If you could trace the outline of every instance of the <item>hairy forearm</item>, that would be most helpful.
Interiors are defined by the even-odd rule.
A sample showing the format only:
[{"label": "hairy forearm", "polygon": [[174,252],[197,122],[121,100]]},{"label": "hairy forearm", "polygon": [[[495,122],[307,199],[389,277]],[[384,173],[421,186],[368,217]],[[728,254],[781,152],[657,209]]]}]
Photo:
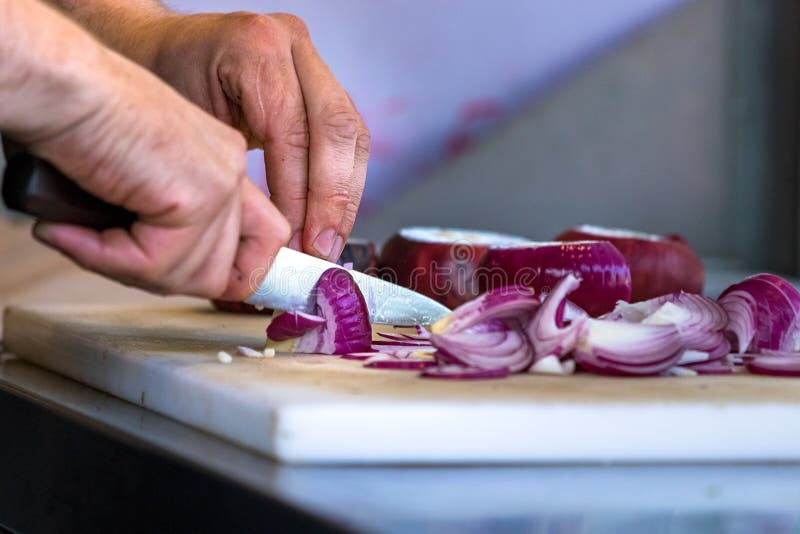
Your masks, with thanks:
[{"label": "hairy forearm", "polygon": [[171,15],[170,11],[158,0],[46,0],[51,4],[59,8],[90,31],[108,46],[147,68],[152,68],[161,36]]},{"label": "hairy forearm", "polygon": [[0,125],[0,131],[21,138],[35,138],[38,132],[46,128],[51,112],[64,105],[65,95],[81,95],[85,86],[95,83],[91,78],[97,75],[97,66],[103,53],[100,46],[89,34],[54,10],[35,0],[0,0],[0,20],[4,23],[0,27]]}]

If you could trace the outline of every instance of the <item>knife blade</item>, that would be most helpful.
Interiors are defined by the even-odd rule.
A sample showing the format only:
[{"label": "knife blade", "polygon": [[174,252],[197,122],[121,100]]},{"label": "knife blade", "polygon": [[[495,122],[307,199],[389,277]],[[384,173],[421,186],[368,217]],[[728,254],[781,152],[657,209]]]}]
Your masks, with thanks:
[{"label": "knife blade", "polygon": [[[282,246],[273,262],[263,281],[258,288],[245,302],[254,305],[277,309],[314,312],[314,289],[322,273],[330,268],[344,268],[338,265]],[[371,321],[377,323],[409,326],[419,324],[430,324],[448,313],[449,309],[430,298],[414,291],[375,277],[356,271],[349,271],[365,298]]]},{"label": "knife blade", "polygon": [[[27,213],[43,220],[76,224],[102,230],[114,227],[128,228],[135,221],[136,215],[117,206],[103,202],[77,186],[55,167],[15,146],[5,143],[8,160],[3,180],[2,195],[8,208]],[[278,253],[264,280],[246,302],[275,309],[312,311],[313,290],[321,274],[330,267],[343,268],[338,265],[284,247]],[[372,322],[401,325],[430,324],[451,310],[423,295],[380,279],[351,270],[351,274],[365,297]]]}]

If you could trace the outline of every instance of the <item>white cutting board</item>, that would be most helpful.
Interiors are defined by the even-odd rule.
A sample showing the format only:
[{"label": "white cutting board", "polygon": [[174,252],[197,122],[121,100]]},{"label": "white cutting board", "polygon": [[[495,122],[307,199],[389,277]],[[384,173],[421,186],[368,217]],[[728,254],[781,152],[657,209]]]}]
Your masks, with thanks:
[{"label": "white cutting board", "polygon": [[215,354],[222,349],[232,353],[237,345],[263,346],[265,317],[225,314],[202,308],[39,308],[8,308],[5,317],[5,349],[29,361],[126,400],[285,462],[367,463],[542,462],[800,460],[800,380],[741,375],[722,377],[619,378],[579,375],[571,377],[517,376],[500,380],[464,382],[420,379],[415,372],[365,369],[360,363],[327,356],[280,356],[270,359],[235,358],[232,364],[219,363]]}]

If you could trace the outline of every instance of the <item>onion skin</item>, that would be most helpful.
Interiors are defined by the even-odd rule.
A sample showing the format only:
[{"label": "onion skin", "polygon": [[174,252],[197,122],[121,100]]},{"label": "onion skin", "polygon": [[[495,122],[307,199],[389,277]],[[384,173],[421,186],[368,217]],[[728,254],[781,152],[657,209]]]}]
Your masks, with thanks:
[{"label": "onion skin", "polygon": [[609,241],[619,250],[626,260],[630,268],[632,284],[631,302],[646,300],[670,293],[681,291],[689,293],[701,293],[704,285],[704,270],[701,260],[680,236],[649,236],[632,232],[627,236],[622,234],[628,231],[584,226],[577,226],[562,233],[555,238],[560,241],[576,241],[597,239]]},{"label": "onion skin", "polygon": [[478,296],[481,291],[475,279],[475,273],[490,246],[497,244],[528,241],[522,237],[469,230],[422,228],[404,228],[386,242],[379,257],[379,277],[397,284],[412,289],[437,301],[452,309]]},{"label": "onion skin", "polygon": [[790,283],[775,275],[763,273],[748,278],[729,287],[723,292],[718,301],[733,319],[730,323],[727,332],[735,341],[739,352],[760,352],[764,350],[795,352],[800,350],[800,292]]},{"label": "onion skin", "polygon": [[494,273],[498,273],[510,283],[525,285],[539,292],[553,288],[565,275],[572,274],[581,280],[580,287],[571,294],[571,301],[594,317],[610,312],[619,300],[628,301],[631,296],[631,274],[624,257],[612,244],[606,241],[582,241],[566,243],[534,243],[505,247],[495,247],[487,251],[481,266],[480,284],[484,284],[484,289],[490,289],[491,280],[495,278]]},{"label": "onion skin", "polygon": [[[363,239],[355,238],[350,238],[344,247],[337,264],[343,266],[347,263],[353,263],[353,270],[370,274],[376,274],[377,270],[377,259],[374,243]],[[213,307],[219,311],[232,313],[272,315],[274,310],[267,308],[259,309],[252,305],[243,302],[227,301],[212,298],[211,302]]]}]

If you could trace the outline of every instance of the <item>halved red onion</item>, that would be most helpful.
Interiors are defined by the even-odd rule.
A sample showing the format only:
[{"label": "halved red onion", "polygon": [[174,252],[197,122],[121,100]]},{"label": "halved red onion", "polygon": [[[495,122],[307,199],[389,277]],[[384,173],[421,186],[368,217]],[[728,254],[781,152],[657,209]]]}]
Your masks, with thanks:
[{"label": "halved red onion", "polygon": [[571,300],[592,316],[598,316],[611,310],[618,300],[630,300],[631,290],[630,271],[624,257],[612,244],[606,241],[581,241],[577,242],[528,243],[493,247],[488,250],[480,267],[479,285],[485,290],[500,285],[493,281],[504,279],[504,283],[531,287],[540,292],[550,290],[568,273],[581,279],[581,286],[571,295]]},{"label": "halved red onion", "polygon": [[704,285],[704,271],[702,262],[681,236],[665,236],[650,234],[615,228],[606,228],[589,225],[579,225],[560,234],[556,239],[564,241],[574,241],[592,239],[609,241],[623,254],[630,268],[632,283],[631,301],[635,302],[682,290],[691,293],[701,293]]},{"label": "halved red onion", "polygon": [[719,357],[728,353],[730,346],[725,339],[722,331],[728,323],[728,317],[723,308],[712,299],[700,295],[678,292],[631,304],[622,302],[617,305],[614,311],[604,317],[606,320],[657,325],[662,324],[672,324],[676,326],[685,348],[691,350],[714,352],[724,351]]},{"label": "halved red onion", "polygon": [[504,378],[509,375],[509,370],[505,368],[484,369],[480,368],[467,367],[455,364],[449,365],[441,365],[438,367],[431,367],[423,371],[420,376],[426,378],[442,379],[465,380],[480,380],[487,379]]},{"label": "halved red onion", "polygon": [[[314,296],[316,303],[316,314],[324,319],[324,324],[309,330],[294,340],[291,347],[282,345],[280,349],[290,349],[295,352],[310,353],[339,354],[361,352],[369,350],[372,344],[372,332],[367,308],[364,298],[352,277],[347,271],[339,268],[331,268],[324,272],[315,287]],[[276,342],[281,341],[267,337],[269,341]],[[279,329],[279,336],[284,333]],[[268,327],[268,337],[270,332]]]},{"label": "halved red onion", "polygon": [[526,329],[527,336],[533,347],[535,360],[551,356],[560,358],[571,352],[574,348],[583,325],[589,316],[574,304],[571,308],[572,320],[566,320],[565,313],[568,302],[566,297],[580,286],[580,281],[573,274],[569,274],[562,279],[545,299],[542,306],[536,312]]},{"label": "halved red onion", "polygon": [[787,281],[775,275],[763,273],[749,277],[727,288],[719,298],[720,305],[728,312],[732,319],[727,330],[729,334],[735,341],[739,352],[759,352],[764,349],[794,352],[800,351],[800,291]]},{"label": "halved red onion", "polygon": [[[434,299],[451,308],[455,307],[480,295],[474,274],[489,247],[493,246],[527,242],[527,238],[497,233],[473,230],[425,227],[410,227],[402,229],[385,244],[380,255],[379,270],[381,277],[405,287],[410,288]],[[510,285],[507,281],[496,285]]]},{"label": "halved red onion", "polygon": [[283,341],[288,339],[300,337],[306,333],[325,324],[325,319],[322,317],[302,312],[285,312],[274,316],[267,328],[267,336],[270,341]]},{"label": "halved red onion", "polygon": [[442,334],[457,333],[494,319],[511,318],[515,317],[523,319],[534,312],[541,305],[534,289],[524,286],[505,286],[490,290],[475,299],[460,306],[432,325],[430,330],[435,334]]},{"label": "halved red onion", "polygon": [[655,325],[588,319],[581,330],[573,356],[577,364],[583,369],[602,374],[629,375],[651,375],[658,374],[674,366],[679,360],[684,350],[684,346],[677,328],[673,324]]},{"label": "halved red onion", "polygon": [[[483,369],[507,368],[511,373],[526,369],[533,361],[533,352],[522,327],[516,319],[494,320],[456,333],[432,334],[431,343],[437,348],[436,359],[445,364],[455,364]],[[482,330],[477,327],[490,324],[491,328]]]}]

